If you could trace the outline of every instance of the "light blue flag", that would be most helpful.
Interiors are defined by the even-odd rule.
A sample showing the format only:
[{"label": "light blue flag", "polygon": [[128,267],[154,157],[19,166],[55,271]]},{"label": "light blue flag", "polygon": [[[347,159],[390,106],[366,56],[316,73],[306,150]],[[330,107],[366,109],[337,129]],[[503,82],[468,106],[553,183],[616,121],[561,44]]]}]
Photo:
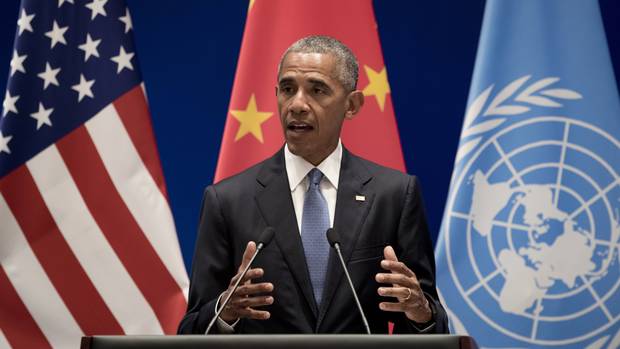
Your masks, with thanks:
[{"label": "light blue flag", "polygon": [[620,343],[620,104],[597,0],[488,0],[486,7],[474,75],[437,249],[438,285],[455,333],[466,333],[474,337],[482,348],[617,348]]}]

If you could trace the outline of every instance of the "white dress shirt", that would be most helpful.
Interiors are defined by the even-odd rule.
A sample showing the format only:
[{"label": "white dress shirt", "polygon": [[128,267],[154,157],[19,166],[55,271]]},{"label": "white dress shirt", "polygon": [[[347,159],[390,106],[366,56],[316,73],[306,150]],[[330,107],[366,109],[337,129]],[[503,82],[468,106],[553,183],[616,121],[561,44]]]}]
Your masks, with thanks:
[{"label": "white dress shirt", "polygon": [[[301,234],[301,228],[305,195],[309,186],[307,175],[315,166],[310,163],[301,157],[291,153],[287,145],[284,150],[286,170],[299,231]],[[342,155],[342,146],[340,140],[335,150],[316,167],[325,175],[320,184],[320,190],[328,205],[330,227],[333,227],[338,186]]]}]

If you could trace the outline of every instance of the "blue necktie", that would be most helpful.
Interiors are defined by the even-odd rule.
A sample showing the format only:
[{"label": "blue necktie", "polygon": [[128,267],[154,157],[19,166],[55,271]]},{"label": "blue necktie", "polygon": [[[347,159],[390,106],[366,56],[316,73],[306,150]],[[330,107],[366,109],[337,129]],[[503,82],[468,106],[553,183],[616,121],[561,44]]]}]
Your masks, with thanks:
[{"label": "blue necktie", "polygon": [[315,168],[308,173],[309,186],[305,196],[302,218],[301,235],[304,251],[312,285],[315,298],[317,305],[320,305],[324,286],[329,254],[329,245],[326,236],[326,230],[330,227],[328,206],[326,201],[320,191],[319,185],[324,175],[319,169]]}]

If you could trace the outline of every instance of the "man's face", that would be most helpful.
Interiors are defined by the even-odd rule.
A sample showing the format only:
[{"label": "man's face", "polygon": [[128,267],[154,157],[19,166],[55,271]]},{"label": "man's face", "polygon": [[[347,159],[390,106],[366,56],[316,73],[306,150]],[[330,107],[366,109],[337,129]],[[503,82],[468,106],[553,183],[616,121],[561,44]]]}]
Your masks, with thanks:
[{"label": "man's face", "polygon": [[316,166],[331,153],[337,145],[344,117],[351,118],[359,108],[352,108],[352,102],[350,96],[356,92],[348,93],[337,78],[336,61],[332,55],[315,53],[289,53],[283,60],[276,90],[280,117],[286,141],[291,152],[302,157]]}]

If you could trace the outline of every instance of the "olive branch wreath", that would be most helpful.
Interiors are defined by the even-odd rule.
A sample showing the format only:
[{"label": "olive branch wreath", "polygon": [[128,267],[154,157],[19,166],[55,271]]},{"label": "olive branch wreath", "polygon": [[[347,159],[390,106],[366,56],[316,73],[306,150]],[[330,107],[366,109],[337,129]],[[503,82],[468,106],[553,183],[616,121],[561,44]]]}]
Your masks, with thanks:
[{"label": "olive branch wreath", "polygon": [[[507,85],[486,105],[495,84],[492,84],[473,100],[466,112],[460,140],[471,138],[459,146],[456,157],[457,164],[478,145],[485,133],[496,128],[505,122],[509,116],[519,115],[528,112],[531,108],[527,105],[556,108],[564,106],[556,99],[566,100],[581,99],[582,95],[573,90],[564,88],[552,88],[550,87],[561,79],[557,77],[546,77],[531,83],[518,92],[530,79],[532,75],[526,75],[511,82]],[[489,119],[479,122],[475,122],[479,119]]]}]

